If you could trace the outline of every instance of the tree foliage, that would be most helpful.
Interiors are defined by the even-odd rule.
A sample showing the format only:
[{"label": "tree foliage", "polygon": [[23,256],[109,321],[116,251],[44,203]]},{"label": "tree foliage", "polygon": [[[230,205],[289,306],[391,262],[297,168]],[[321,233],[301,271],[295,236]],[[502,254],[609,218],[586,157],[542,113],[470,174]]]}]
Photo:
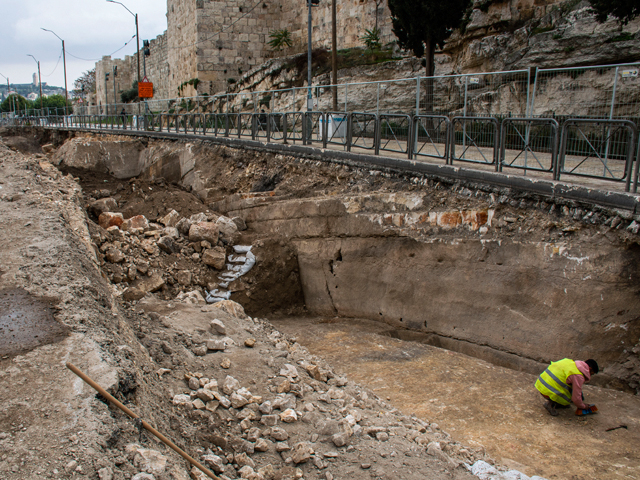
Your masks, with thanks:
[{"label": "tree foliage", "polygon": [[0,110],[3,112],[7,112],[18,111],[22,111],[26,108],[30,108],[31,104],[27,99],[20,95],[12,94],[5,99],[0,106]]},{"label": "tree foliage", "polygon": [[[417,57],[426,57],[425,64],[427,77],[434,76],[434,59],[436,47],[442,48],[445,41],[460,24],[466,12],[472,5],[472,0],[387,0],[391,15],[393,31],[397,38],[400,46],[405,49],[412,50]],[[433,80],[428,78],[426,82],[426,101],[425,105],[427,112],[433,112]]]},{"label": "tree foliage", "polygon": [[369,29],[365,30],[365,35],[360,38],[365,45],[368,51],[375,51],[380,50],[381,46],[381,42],[380,35],[381,33],[379,28],[375,27],[373,29]]},{"label": "tree foliage", "polygon": [[[402,48],[412,50],[417,57],[421,57],[426,54],[432,58],[436,47],[442,47],[445,41],[459,25],[466,11],[471,4],[471,0],[388,0],[388,5],[391,12],[393,30]],[[432,71],[426,74],[433,75]],[[430,63],[428,57],[426,63]]]},{"label": "tree foliage", "polygon": [[597,20],[602,23],[606,21],[609,15],[610,15],[616,18],[620,24],[625,25],[639,15],[640,15],[640,0],[589,0],[593,11],[596,15]]},{"label": "tree foliage", "polygon": [[289,30],[285,28],[285,29],[271,31],[269,35],[271,39],[268,43],[272,50],[276,51],[280,51],[287,47],[292,47],[292,39]]},{"label": "tree foliage", "polygon": [[79,96],[88,95],[96,92],[96,72],[94,68],[83,73],[79,78],[74,81],[74,88],[73,92],[75,96]]}]

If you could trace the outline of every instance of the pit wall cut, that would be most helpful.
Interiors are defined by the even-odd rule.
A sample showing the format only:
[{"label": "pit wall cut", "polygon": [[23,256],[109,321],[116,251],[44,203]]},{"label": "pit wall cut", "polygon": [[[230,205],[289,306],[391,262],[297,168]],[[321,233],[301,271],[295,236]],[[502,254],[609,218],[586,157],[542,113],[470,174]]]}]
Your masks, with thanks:
[{"label": "pit wall cut", "polygon": [[[389,323],[389,334],[404,339],[422,341],[479,357],[504,366],[537,374],[545,363],[567,357],[579,359],[596,358],[605,369],[598,382],[612,387],[635,389],[638,385],[639,320],[638,273],[640,246],[610,226],[621,222],[615,211],[606,225],[586,225],[550,212],[567,208],[538,202],[523,210],[524,200],[515,200],[518,194],[498,196],[458,186],[463,198],[451,188],[423,179],[413,179],[421,188],[400,188],[395,192],[333,194],[325,191],[287,194],[278,190],[253,194],[248,187],[234,192],[219,185],[230,176],[265,174],[258,157],[266,155],[278,174],[285,177],[293,164],[310,175],[356,176],[357,171],[300,159],[224,147],[163,141],[140,142],[116,140],[85,137],[70,140],[56,152],[56,161],[70,166],[107,170],[119,177],[163,177],[193,190],[213,209],[228,216],[243,218],[248,227],[244,240],[274,239],[294,250],[307,313],[314,315],[365,318]],[[128,154],[138,162],[122,161]],[[267,283],[255,287],[269,291]],[[381,175],[368,170],[364,175]]]}]

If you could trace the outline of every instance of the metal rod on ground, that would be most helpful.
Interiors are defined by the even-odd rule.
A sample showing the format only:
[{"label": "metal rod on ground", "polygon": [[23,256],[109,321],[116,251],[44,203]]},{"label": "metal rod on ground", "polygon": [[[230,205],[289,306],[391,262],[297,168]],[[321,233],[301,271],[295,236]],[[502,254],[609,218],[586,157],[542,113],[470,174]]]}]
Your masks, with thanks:
[{"label": "metal rod on ground", "polygon": [[[170,440],[155,429],[145,421],[141,420],[142,426],[190,463],[198,468],[209,477],[215,480],[221,480],[217,476],[174,444]],[[141,418],[121,403],[100,386],[71,363],[67,362],[66,365],[69,369],[113,404],[133,419]]]}]

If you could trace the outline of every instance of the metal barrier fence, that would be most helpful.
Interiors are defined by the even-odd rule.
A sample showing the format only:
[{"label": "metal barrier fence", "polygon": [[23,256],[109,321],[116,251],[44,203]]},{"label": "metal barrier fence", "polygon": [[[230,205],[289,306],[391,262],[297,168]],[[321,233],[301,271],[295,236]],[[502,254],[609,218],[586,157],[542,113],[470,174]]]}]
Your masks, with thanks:
[{"label": "metal barrier fence", "polygon": [[[533,118],[553,118],[559,121],[569,118],[628,119],[638,123],[640,118],[640,62],[627,64],[545,69],[533,68],[522,70],[424,77],[420,76],[372,82],[356,82],[333,85],[312,85],[313,110],[325,113],[332,112],[332,90],[337,89],[338,113],[358,112],[371,114],[444,115],[450,118],[471,116]],[[119,115],[123,108],[128,115],[175,113],[217,113],[232,114],[241,113],[304,112],[307,107],[308,86],[262,91],[228,93],[184,98],[162,99],[151,99],[143,103],[75,107],[75,114]],[[29,110],[17,113],[24,116],[59,115],[61,112]]]},{"label": "metal barrier fence", "polygon": [[589,119],[568,119],[560,123],[554,118],[508,118],[459,116],[452,119],[442,115],[425,115],[413,116],[385,113],[378,114],[358,112],[341,113],[299,112],[284,112],[264,114],[165,114],[102,116],[98,115],[13,118],[14,124],[114,131],[130,130],[251,139],[267,143],[271,142],[329,147],[359,153],[391,156],[449,164],[468,163],[498,171],[518,170],[524,172],[548,173],[554,181],[564,177],[587,177],[623,184],[625,191],[637,192],[638,172],[640,164],[640,146],[637,124],[629,120]]}]

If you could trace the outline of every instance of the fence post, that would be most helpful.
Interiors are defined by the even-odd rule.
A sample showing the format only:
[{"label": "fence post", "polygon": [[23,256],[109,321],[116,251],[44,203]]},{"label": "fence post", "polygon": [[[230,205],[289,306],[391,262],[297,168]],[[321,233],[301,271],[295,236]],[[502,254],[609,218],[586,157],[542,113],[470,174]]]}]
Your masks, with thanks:
[{"label": "fence post", "polygon": [[[617,84],[619,71],[619,67],[616,67],[615,71],[615,75],[612,93],[611,105],[610,110],[609,116],[609,120],[613,119],[614,110],[616,95]],[[611,127],[607,127],[606,132],[607,137],[607,141],[605,147],[604,161],[603,172],[603,177],[606,173],[608,160],[608,156],[610,144],[610,137]]]},{"label": "fence post", "polygon": [[416,79],[416,117],[417,115],[418,117],[420,108],[419,104],[420,100],[420,76],[418,75]]},{"label": "fence post", "polygon": [[353,120],[352,113],[348,113],[347,116],[347,131],[346,148],[348,152],[351,152],[352,140],[352,135],[353,127],[352,122]]},{"label": "fence post", "polygon": [[465,119],[463,122],[463,140],[462,138],[463,144],[462,143],[463,150],[463,155],[465,155],[466,145],[466,123],[467,109],[468,87],[468,75],[466,75],[465,78],[464,104],[463,109],[463,116]]},{"label": "fence post", "polygon": [[345,83],[345,114],[349,113],[348,112],[348,106],[347,108],[348,100],[348,83]]},{"label": "fence post", "polygon": [[376,83],[377,87],[376,109],[376,118],[379,114],[379,110],[380,96],[380,82]]}]

